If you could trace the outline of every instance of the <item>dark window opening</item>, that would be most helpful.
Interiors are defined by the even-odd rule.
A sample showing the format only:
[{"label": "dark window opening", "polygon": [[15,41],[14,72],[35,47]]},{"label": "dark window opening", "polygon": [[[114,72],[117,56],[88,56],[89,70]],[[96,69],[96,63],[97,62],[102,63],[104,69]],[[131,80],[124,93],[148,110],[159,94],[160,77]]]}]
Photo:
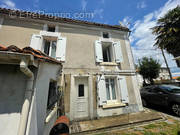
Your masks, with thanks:
[{"label": "dark window opening", "polygon": [[48,31],[51,32],[55,32],[55,26],[48,26]]},{"label": "dark window opening", "polygon": [[54,106],[58,99],[57,88],[57,82],[55,81],[51,81],[49,84],[48,100],[47,105],[47,109],[49,110],[54,107]]},{"label": "dark window opening", "polygon": [[82,84],[81,83],[78,87],[78,97],[84,97],[84,85]]},{"label": "dark window opening", "polygon": [[50,41],[47,41],[45,40],[44,53],[48,55],[49,55],[50,45]]},{"label": "dark window opening", "polygon": [[111,44],[106,45],[108,44],[102,44],[103,58],[103,62],[112,62],[112,48]]},{"label": "dark window opening", "polygon": [[103,38],[109,38],[109,33],[105,32],[103,32]]}]

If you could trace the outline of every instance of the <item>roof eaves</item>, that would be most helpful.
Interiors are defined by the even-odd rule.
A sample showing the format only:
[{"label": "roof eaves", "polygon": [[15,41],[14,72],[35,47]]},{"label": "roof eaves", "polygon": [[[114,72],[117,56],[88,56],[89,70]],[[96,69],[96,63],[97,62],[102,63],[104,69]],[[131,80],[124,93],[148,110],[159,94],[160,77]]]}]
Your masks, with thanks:
[{"label": "roof eaves", "polygon": [[92,22],[80,20],[71,19],[69,18],[65,18],[53,16],[48,15],[44,14],[41,14],[33,12],[24,11],[8,9],[4,8],[0,8],[0,13],[3,14],[10,15],[14,17],[18,17],[35,19],[51,21],[63,23],[66,23],[73,24],[95,26],[105,28],[124,31],[130,32],[130,30],[126,27],[118,25],[119,26],[115,25],[102,24],[100,23]]},{"label": "roof eaves", "polygon": [[0,52],[8,52],[15,53],[24,54],[28,54],[33,55],[36,60],[40,61],[53,63],[57,64],[61,64],[62,62],[55,59],[51,57],[50,57],[47,55],[38,50],[36,50],[30,47],[26,47],[22,49],[19,48],[13,45],[6,47],[2,45],[0,45]]}]

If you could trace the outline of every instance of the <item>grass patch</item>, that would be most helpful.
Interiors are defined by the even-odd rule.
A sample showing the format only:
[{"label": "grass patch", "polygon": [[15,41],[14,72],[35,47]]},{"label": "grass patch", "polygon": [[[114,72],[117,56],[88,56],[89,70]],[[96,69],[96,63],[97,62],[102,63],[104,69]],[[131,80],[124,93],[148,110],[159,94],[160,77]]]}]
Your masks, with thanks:
[{"label": "grass patch", "polygon": [[144,127],[146,129],[152,129],[157,127],[158,126],[154,124],[150,124]]},{"label": "grass patch", "polygon": [[131,127],[127,129],[120,130],[109,132],[102,132],[98,134],[98,133],[94,135],[180,135],[180,122],[176,120],[172,119],[170,119],[168,120],[172,122],[172,124],[170,124],[164,121],[162,122],[158,122],[150,124],[144,126],[140,126],[139,129],[135,128],[136,127]]}]

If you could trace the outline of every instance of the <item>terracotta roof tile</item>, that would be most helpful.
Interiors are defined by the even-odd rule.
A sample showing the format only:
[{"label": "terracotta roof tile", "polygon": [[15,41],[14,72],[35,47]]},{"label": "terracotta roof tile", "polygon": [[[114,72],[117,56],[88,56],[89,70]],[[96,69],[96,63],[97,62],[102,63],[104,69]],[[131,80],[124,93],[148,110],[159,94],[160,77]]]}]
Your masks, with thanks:
[{"label": "terracotta roof tile", "polygon": [[178,79],[180,76],[175,76],[177,77],[172,77],[172,79]]},{"label": "terracotta roof tile", "polygon": [[99,27],[112,29],[116,30],[120,30],[129,32],[130,30],[126,27],[118,25],[112,25],[104,24],[93,22],[85,21],[81,20],[77,20],[68,18],[64,18],[60,17],[47,15],[45,14],[41,14],[33,12],[23,11],[19,10],[15,10],[3,8],[0,8],[0,13],[2,14],[9,15],[13,15],[13,17],[21,17],[35,19],[52,21],[57,22],[66,23],[82,25],[96,26]]},{"label": "terracotta roof tile", "polygon": [[21,49],[14,45],[9,45],[11,46],[5,47],[5,46],[0,44],[0,51],[16,52],[19,53],[30,54],[34,56],[35,58],[36,59],[42,61],[50,62],[55,63],[61,63],[61,62],[49,56],[38,50],[36,50],[30,47],[26,47],[22,49]]}]

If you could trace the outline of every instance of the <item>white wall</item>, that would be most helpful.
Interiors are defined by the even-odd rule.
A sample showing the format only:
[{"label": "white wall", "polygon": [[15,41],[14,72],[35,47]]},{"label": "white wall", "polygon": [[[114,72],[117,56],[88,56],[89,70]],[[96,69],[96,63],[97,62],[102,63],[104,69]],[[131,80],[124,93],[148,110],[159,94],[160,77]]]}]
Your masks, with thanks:
[{"label": "white wall", "polygon": [[22,106],[22,104],[24,100],[24,93],[26,86],[26,78],[19,70],[19,66],[7,65],[0,65],[0,134],[3,135],[17,135],[20,118],[20,114]]},{"label": "white wall", "polygon": [[[47,107],[48,95],[49,85],[50,79],[57,80],[58,75],[59,73],[59,69],[60,69],[59,65],[48,63],[41,63],[38,71],[36,85],[36,101],[37,119],[38,135],[43,135],[44,131],[49,132],[49,131],[53,125],[56,119],[53,118],[53,121],[51,121],[45,125],[45,120],[47,116],[46,109],[47,111]],[[56,116],[56,113],[55,114]]]},{"label": "white wall", "polygon": [[[26,88],[26,82],[28,78],[20,71],[19,66],[20,65],[14,66],[16,65],[0,65],[0,99],[0,134],[3,135],[17,135],[20,119],[20,115],[22,107],[22,105],[24,101],[24,96]],[[47,135],[48,135],[50,130],[54,124],[55,121],[57,117],[57,113],[55,113],[51,120],[47,123],[45,124],[47,105],[48,96],[49,84],[50,79],[57,80],[57,77],[59,72],[60,66],[56,64],[46,63],[41,63],[38,71],[37,76],[35,87],[35,91],[33,95],[31,106],[29,114],[27,127],[26,131],[26,135],[43,135],[43,133]]]}]

